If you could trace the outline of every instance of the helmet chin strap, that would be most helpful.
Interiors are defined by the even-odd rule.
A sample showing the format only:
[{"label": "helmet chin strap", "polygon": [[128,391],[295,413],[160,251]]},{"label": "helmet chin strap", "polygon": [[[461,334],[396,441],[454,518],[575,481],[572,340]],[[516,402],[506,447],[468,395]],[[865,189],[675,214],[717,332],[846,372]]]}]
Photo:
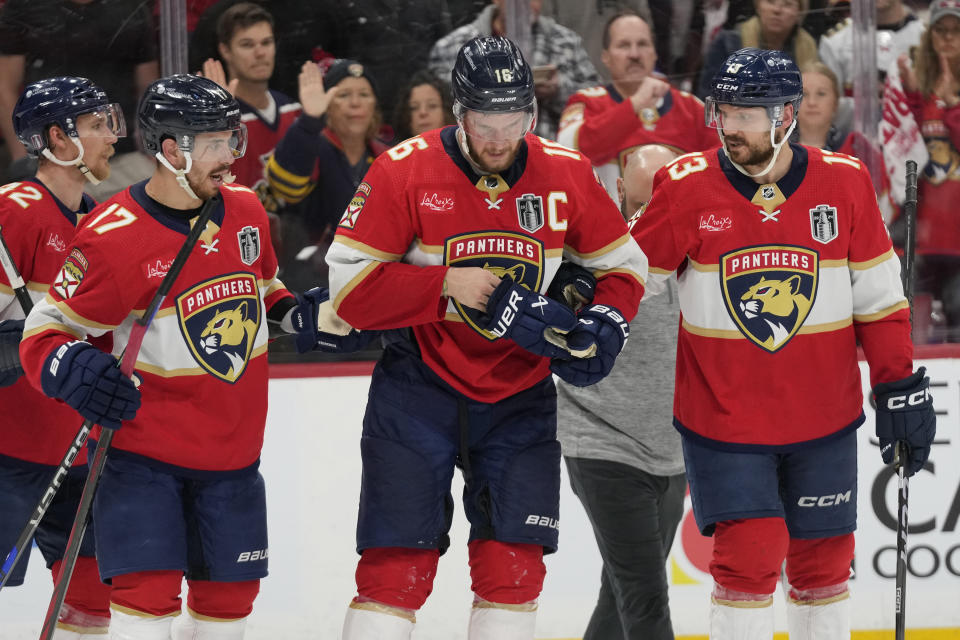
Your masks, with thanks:
[{"label": "helmet chin strap", "polygon": [[779,143],[775,142],[775,137],[776,127],[772,125],[770,131],[770,138],[773,149],[773,153],[771,159],[764,169],[755,174],[748,172],[744,167],[733,160],[727,148],[726,141],[722,129],[718,129],[718,133],[722,143],[723,150],[728,159],[735,168],[743,174],[753,179],[768,174],[775,164],[784,144],[788,143],[790,137],[797,123],[794,117],[783,138]]},{"label": "helmet chin strap", "polygon": [[161,150],[155,154],[156,159],[166,168],[174,174],[177,182],[182,189],[186,192],[191,199],[200,199],[194,192],[188,182],[186,175],[192,167],[192,156],[190,151],[182,150],[186,159],[186,165],[184,169],[175,169],[164,156]]},{"label": "helmet chin strap", "polygon": [[91,184],[96,185],[100,184],[101,180],[96,177],[86,164],[82,161],[84,154],[84,149],[79,139],[71,135],[67,137],[74,143],[78,150],[78,155],[73,160],[62,160],[56,157],[48,148],[44,148],[41,152],[42,156],[57,165],[67,167],[76,166],[80,172]]}]

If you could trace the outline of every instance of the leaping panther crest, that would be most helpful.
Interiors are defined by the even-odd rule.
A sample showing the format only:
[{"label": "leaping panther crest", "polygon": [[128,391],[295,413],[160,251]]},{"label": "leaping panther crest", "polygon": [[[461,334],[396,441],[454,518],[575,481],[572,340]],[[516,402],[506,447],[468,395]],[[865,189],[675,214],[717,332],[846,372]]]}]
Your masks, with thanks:
[{"label": "leaping panther crest", "polygon": [[740,312],[746,320],[761,319],[769,329],[770,335],[759,344],[771,351],[775,350],[790,338],[810,310],[811,300],[800,292],[802,281],[800,275],[793,275],[783,280],[769,279],[763,276],[742,295],[739,304]]},{"label": "leaping panther crest", "polygon": [[225,376],[229,381],[235,381],[244,370],[257,330],[257,323],[247,316],[247,301],[241,301],[236,307],[218,311],[208,322],[200,337],[199,343],[201,348],[208,356],[220,353],[230,360],[231,365]]}]

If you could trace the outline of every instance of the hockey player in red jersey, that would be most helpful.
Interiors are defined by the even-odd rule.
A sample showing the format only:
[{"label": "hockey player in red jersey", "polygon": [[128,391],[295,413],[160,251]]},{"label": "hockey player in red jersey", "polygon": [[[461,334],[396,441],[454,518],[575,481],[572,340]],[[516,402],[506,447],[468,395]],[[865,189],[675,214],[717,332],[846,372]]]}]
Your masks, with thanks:
[{"label": "hockey player in red jersey", "polygon": [[[75,232],[78,219],[96,205],[82,190],[88,181],[95,184],[109,175],[113,144],[126,133],[122,112],[101,89],[85,78],[61,77],[38,81],[25,87],[13,111],[13,126],[19,140],[39,162],[35,178],[0,186],[0,228],[12,261],[26,284],[32,304],[39,301],[57,276]],[[43,395],[20,376],[18,347],[25,314],[4,271],[0,271],[0,346],[3,369],[0,396],[4,417],[0,438],[0,559],[11,549],[75,437],[81,421],[74,410]],[[109,588],[99,581],[91,533],[81,547],[74,574],[53,637],[57,640],[87,638],[104,633],[109,622]],[[35,540],[54,577],[58,573],[86,474],[86,450],[82,450],[36,531]],[[4,573],[11,572],[6,585],[22,585],[29,555],[29,546],[15,568],[4,565]]]},{"label": "hockey player in red jersey", "polygon": [[[556,394],[550,372],[583,386],[605,377],[623,345],[646,275],[646,261],[627,231],[621,216],[580,153],[531,134],[536,111],[532,72],[515,45],[503,37],[474,38],[461,49],[452,75],[457,125],[414,136],[376,159],[343,215],[327,259],[330,266],[331,296],[340,318],[362,329],[386,329],[386,347],[373,375],[361,441],[363,471],[357,539],[357,595],[349,606],[343,630],[343,640],[406,640],[412,635],[416,613],[431,591],[439,556],[446,551],[453,508],[450,484],[455,467],[461,467],[465,481],[464,508],[471,525],[469,552],[474,601],[469,624],[469,640],[532,640],[545,568],[541,557],[557,548],[560,450],[556,437]],[[594,272],[598,281],[595,299],[576,316],[565,305],[543,296],[563,257]],[[568,349],[589,357],[574,359],[552,330],[565,331]]]},{"label": "hockey player in red jersey", "polygon": [[[268,559],[264,484],[258,468],[267,408],[267,342],[269,332],[295,333],[294,317],[303,310],[279,280],[264,209],[251,189],[229,184],[229,167],[245,150],[245,132],[236,100],[210,79],[177,74],[152,83],[139,103],[138,122],[144,148],[154,153],[158,163],[152,178],[125,190],[94,210],[83,222],[48,293],[27,318],[21,353],[26,374],[34,385],[106,428],[117,429],[94,503],[98,563],[102,577],[112,583],[110,637],[116,640],[165,640],[184,639],[241,639]],[[139,390],[115,368],[134,321],[148,306],[203,203],[219,192],[222,198],[145,335],[136,366]],[[188,615],[171,625],[181,610],[180,591],[184,574],[189,584]],[[112,335],[112,350],[105,353],[83,340]]]},{"label": "hockey player in red jersey", "polygon": [[702,102],[691,94],[675,89],[665,80],[653,74],[657,57],[650,28],[642,18],[631,12],[625,11],[610,18],[604,28],[602,59],[612,79],[609,85],[582,89],[570,97],[560,120],[558,141],[581,151],[591,159],[612,199],[618,203],[617,178],[621,177],[630,153],[640,147],[653,144],[665,145],[679,153],[704,150],[717,146],[716,136],[704,124]]},{"label": "hockey player in red jersey", "polygon": [[802,95],[801,77],[793,61],[777,50],[742,49],[730,55],[715,78],[707,107],[708,122],[718,130],[723,149],[681,156],[658,173],[654,193],[644,215],[632,221],[632,234],[650,258],[649,291],[661,291],[668,275],[678,269],[681,307],[673,423],[681,433],[694,513],[701,532],[714,535],[710,638],[765,640],[773,637],[773,595],[784,559],[789,582],[788,623],[791,640],[848,638],[850,633],[848,580],[856,525],[856,430],[864,420],[856,343],[866,354],[877,407],[876,429],[884,461],[892,462],[894,441],[907,443],[906,473],[916,473],[926,462],[935,430],[935,417],[923,367],[913,373],[908,305],[900,282],[900,265],[882,221],[866,168],[854,157],[788,143]]}]

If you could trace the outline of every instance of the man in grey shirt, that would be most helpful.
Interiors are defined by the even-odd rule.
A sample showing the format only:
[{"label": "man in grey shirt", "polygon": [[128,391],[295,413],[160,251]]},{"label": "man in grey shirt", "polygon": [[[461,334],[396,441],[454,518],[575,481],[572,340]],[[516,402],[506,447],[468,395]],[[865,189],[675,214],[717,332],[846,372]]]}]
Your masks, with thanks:
[{"label": "man in grey shirt", "polygon": [[[666,558],[682,515],[686,482],[679,434],[672,427],[674,379],[679,305],[675,277],[666,294],[645,300],[631,324],[632,339],[627,342],[608,378],[583,389],[558,380],[558,435],[574,492],[582,502],[593,528],[603,562],[600,595],[582,640],[661,640],[673,638],[667,594]],[[665,147],[652,144],[633,152],[617,185],[624,218],[630,217],[649,200],[654,173],[677,155]]]}]

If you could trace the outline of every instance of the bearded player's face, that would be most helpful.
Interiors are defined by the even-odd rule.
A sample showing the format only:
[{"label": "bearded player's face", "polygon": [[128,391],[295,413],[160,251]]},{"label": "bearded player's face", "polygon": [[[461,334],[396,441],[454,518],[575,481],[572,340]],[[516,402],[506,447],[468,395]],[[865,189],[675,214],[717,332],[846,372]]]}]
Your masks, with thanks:
[{"label": "bearded player's face", "polygon": [[232,131],[200,134],[196,136],[194,144],[193,162],[191,169],[186,176],[191,188],[200,199],[205,200],[215,195],[223,184],[235,159],[235,154],[233,150]]}]

